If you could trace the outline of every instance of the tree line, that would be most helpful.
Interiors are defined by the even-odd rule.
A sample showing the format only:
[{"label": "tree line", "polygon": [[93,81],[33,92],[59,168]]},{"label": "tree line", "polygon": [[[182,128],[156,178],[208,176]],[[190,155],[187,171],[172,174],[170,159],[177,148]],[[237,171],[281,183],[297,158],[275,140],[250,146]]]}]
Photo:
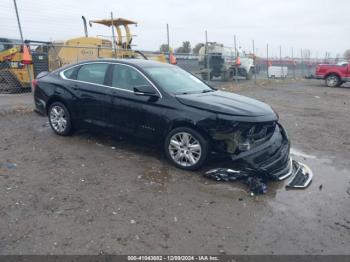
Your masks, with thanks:
[{"label": "tree line", "polygon": [[[181,46],[175,49],[175,52],[178,53],[189,54],[191,53],[195,55],[198,55],[199,51],[200,48],[204,46],[204,43],[200,43],[196,44],[192,49],[190,42],[188,41],[184,41]],[[162,44],[160,47],[160,52],[168,52],[169,49],[168,44]]]}]

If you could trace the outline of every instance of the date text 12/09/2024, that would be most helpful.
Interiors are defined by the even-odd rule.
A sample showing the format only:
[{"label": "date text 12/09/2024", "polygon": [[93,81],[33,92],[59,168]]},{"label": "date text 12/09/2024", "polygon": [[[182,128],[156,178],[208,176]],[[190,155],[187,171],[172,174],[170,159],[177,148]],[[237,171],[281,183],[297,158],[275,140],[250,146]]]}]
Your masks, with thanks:
[{"label": "date text 12/09/2024", "polygon": [[128,256],[127,259],[129,261],[217,261],[220,259],[216,256],[207,255],[193,256],[188,256],[174,255],[170,255],[168,256]]}]

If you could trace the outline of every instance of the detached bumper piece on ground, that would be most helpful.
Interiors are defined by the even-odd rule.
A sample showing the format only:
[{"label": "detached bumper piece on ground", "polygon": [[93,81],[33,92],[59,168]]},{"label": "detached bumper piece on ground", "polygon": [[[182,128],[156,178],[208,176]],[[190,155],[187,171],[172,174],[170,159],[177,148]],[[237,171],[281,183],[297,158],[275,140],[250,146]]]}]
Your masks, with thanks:
[{"label": "detached bumper piece on ground", "polygon": [[[288,188],[306,188],[311,182],[313,175],[312,171],[306,165],[293,160],[290,156],[290,142],[287,134],[285,130],[281,125],[277,124],[273,134],[270,139],[252,149],[237,155],[232,156],[230,166],[234,166],[237,168],[218,168],[207,171],[204,175],[206,177],[218,181],[227,181],[244,180],[253,195],[266,193],[267,189],[265,184],[268,180],[281,181],[291,177],[290,181],[286,184]],[[238,162],[241,162],[242,166],[238,168]]]},{"label": "detached bumper piece on ground", "polygon": [[[267,174],[258,170],[248,169],[239,170],[235,170],[227,168],[218,168],[216,169],[212,169],[204,173],[204,177],[206,177],[216,181],[233,182],[231,181],[243,180],[248,187],[252,195],[266,194],[267,190],[266,182],[268,178]],[[313,174],[310,168],[306,165],[302,163],[290,159],[289,163],[291,163],[290,170],[287,170],[285,175],[283,177],[278,179],[280,181],[287,178],[287,177],[291,177],[286,186],[286,188],[297,188],[301,189],[305,188],[309,186],[313,178]]]},{"label": "detached bumper piece on ground", "polygon": [[293,160],[293,174],[286,186],[288,188],[301,188],[299,189],[305,188],[309,186],[311,182],[313,177],[313,173],[308,166],[299,162]]}]

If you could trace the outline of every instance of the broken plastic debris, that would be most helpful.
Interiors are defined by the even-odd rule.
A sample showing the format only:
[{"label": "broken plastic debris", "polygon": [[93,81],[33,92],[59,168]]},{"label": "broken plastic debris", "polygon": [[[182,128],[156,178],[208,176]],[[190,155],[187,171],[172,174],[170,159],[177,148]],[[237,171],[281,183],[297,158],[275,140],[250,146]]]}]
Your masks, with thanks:
[{"label": "broken plastic debris", "polygon": [[225,182],[231,181],[235,181],[241,178],[248,176],[240,171],[235,170],[226,168],[218,168],[216,169],[212,169],[206,172],[205,172],[204,176],[211,179],[218,181],[227,181]]},{"label": "broken plastic debris", "polygon": [[11,163],[7,162],[4,164],[5,168],[9,169],[13,169],[17,167],[17,164],[15,163]]},{"label": "broken plastic debris", "polygon": [[[288,188],[305,188],[309,186],[311,182],[313,177],[313,173],[310,168],[306,165],[302,163],[293,160],[293,175],[289,181],[286,186]],[[322,190],[322,187],[319,189]]]},{"label": "broken plastic debris", "polygon": [[254,176],[256,177],[248,177],[246,183],[248,186],[250,190],[251,194],[251,196],[262,194],[265,194],[267,191],[267,187],[266,185],[261,178]]},{"label": "broken plastic debris", "polygon": [[132,224],[135,224],[137,222],[134,220],[130,220],[131,225]]}]

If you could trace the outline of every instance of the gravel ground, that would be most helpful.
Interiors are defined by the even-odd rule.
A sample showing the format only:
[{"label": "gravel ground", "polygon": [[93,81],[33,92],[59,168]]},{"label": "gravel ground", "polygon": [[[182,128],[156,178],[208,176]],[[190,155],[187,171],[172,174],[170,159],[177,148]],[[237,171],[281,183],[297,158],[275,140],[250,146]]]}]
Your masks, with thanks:
[{"label": "gravel ground", "polygon": [[60,137],[53,134],[48,125],[47,119],[36,114],[30,109],[31,97],[23,95],[15,107],[8,107],[8,96],[0,96],[0,126],[1,130],[0,151],[0,254],[209,254],[350,254],[350,177],[349,172],[350,88],[327,88],[319,81],[286,82],[260,82],[257,86],[250,82],[242,82],[237,86],[216,81],[212,85],[262,100],[270,104],[279,112],[280,120],[288,131],[292,142],[294,157],[309,165],[314,172],[314,181],[307,190],[286,190],[283,182],[268,182],[268,194],[252,198],[241,183],[216,183],[201,177],[200,173],[186,172],[170,166],[158,150],[125,138],[107,136],[90,132],[80,132],[71,137]]}]

